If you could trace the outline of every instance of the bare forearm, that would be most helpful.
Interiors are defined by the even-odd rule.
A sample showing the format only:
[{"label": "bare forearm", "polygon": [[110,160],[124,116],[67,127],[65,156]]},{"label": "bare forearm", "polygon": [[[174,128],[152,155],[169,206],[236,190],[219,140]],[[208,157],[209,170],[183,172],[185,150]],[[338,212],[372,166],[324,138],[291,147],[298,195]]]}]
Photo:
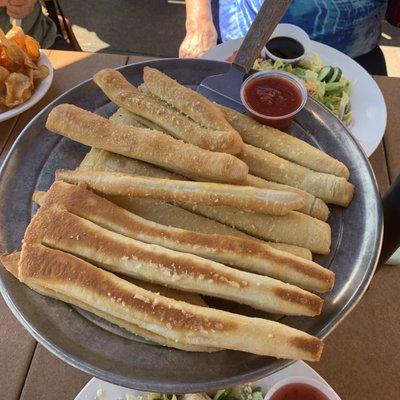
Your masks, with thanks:
[{"label": "bare forearm", "polygon": [[207,22],[212,22],[211,1],[209,0],[186,0],[185,5],[186,3],[186,29],[189,30],[195,29],[200,23]]},{"label": "bare forearm", "polygon": [[186,0],[186,36],[180,47],[179,54],[180,57],[199,57],[212,47],[216,45],[217,37],[217,33],[213,24],[213,20],[210,0]]}]

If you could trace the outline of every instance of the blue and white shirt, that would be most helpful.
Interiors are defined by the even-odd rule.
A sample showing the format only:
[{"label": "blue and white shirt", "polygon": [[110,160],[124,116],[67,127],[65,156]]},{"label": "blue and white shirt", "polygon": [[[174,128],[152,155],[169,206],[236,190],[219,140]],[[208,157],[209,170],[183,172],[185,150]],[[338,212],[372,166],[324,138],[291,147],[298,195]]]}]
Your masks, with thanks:
[{"label": "blue and white shirt", "polygon": [[[381,23],[385,16],[388,0],[293,0],[289,9],[281,22],[291,23],[299,26],[307,32],[312,39],[329,45],[353,57],[367,53],[378,45],[381,32]],[[219,0],[219,24],[222,41],[226,41],[245,36],[261,5],[264,0]]]}]

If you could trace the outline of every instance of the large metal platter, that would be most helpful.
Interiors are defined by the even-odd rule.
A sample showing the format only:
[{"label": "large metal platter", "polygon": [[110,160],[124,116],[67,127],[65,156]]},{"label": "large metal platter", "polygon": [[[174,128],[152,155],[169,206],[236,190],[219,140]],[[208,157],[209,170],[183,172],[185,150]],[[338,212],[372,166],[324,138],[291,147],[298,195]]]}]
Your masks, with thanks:
[{"label": "large metal platter", "polygon": [[[221,387],[235,383],[254,380],[273,373],[290,362],[241,352],[225,351],[210,354],[185,352],[142,343],[117,334],[111,329],[103,329],[67,304],[41,296],[20,283],[2,268],[0,268],[2,294],[14,314],[35,338],[55,355],[70,364],[102,379],[125,386],[142,390],[170,392],[192,392]],[[351,180],[356,186],[355,198],[347,209],[333,207],[329,221],[333,234],[332,251],[327,257],[317,257],[317,261],[334,271],[337,277],[334,290],[326,296],[322,315],[317,318],[284,317],[282,322],[322,338],[326,337],[349,312],[363,295],[373,274],[380,249],[382,234],[382,217],[379,196],[374,176],[367,159],[359,146],[346,129],[330,112],[310,98],[305,108],[299,115],[291,128],[293,134],[317,146],[342,161],[350,168]],[[59,97],[32,120],[22,133],[11,150],[1,170],[0,203],[0,224],[1,252],[19,249],[25,229],[36,210],[31,200],[33,190],[45,190],[52,184],[56,168],[75,168],[89,149],[70,140],[48,132],[45,128],[46,116],[55,105],[66,102],[108,116],[116,109],[93,82],[86,81]],[[225,72],[228,64],[214,61],[169,59],[129,65],[119,69],[135,86],[142,82],[142,70],[145,65],[156,67],[186,85],[197,86],[208,75]]]}]

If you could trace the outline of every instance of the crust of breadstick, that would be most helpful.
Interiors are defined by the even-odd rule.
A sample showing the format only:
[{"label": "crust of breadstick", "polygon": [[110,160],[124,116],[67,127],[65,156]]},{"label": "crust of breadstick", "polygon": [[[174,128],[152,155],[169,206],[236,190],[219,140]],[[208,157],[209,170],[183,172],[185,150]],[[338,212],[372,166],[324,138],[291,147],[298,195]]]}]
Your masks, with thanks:
[{"label": "crust of breadstick", "polygon": [[87,220],[61,209],[41,207],[26,230],[24,243],[39,243],[74,254],[113,272],[131,276],[137,279],[159,284],[181,290],[225,299],[245,304],[264,311],[289,315],[319,315],[324,300],[314,294],[274,279],[237,270],[218,263],[189,254],[173,251],[157,245],[147,244],[107,230]]},{"label": "crust of breadstick", "polygon": [[52,109],[47,119],[46,126],[49,130],[67,137],[89,146],[94,146],[133,158],[139,159],[182,173],[222,182],[239,183],[246,181],[248,169],[244,163],[232,155],[208,151],[187,143],[175,139],[161,132],[119,124],[72,105],[62,104]]},{"label": "crust of breadstick", "polygon": [[[63,294],[58,293],[45,287],[32,283],[29,286],[34,290],[40,294],[60,300],[73,305],[77,306],[129,331],[146,339],[160,345],[180,349],[185,351],[206,352],[211,352],[218,351],[218,349],[186,345],[180,344],[142,328],[137,325],[103,312],[95,308],[94,306],[75,299]],[[0,261],[11,274],[18,279],[18,266],[21,253],[17,251],[16,253],[8,254],[0,256]],[[172,296],[161,295],[181,301]],[[136,286],[143,287],[143,282],[140,282],[140,286],[135,283]],[[146,287],[145,289],[157,293],[157,292]],[[167,289],[162,287],[160,288]]]},{"label": "crust of breadstick", "polygon": [[[185,204],[181,206],[188,210],[237,229],[257,238],[268,241],[281,242],[297,246],[304,247],[314,252],[322,254],[328,254],[330,249],[331,239],[331,232],[330,227],[327,223],[297,212],[291,212],[284,216],[271,216],[255,213],[251,213],[240,211],[227,207],[217,207],[201,205],[194,206],[190,204]],[[147,164],[121,157],[108,153],[100,153],[96,150],[93,155],[89,158],[86,164],[88,168],[100,170],[122,171],[122,172],[167,178],[179,179],[177,175]],[[144,218],[149,218],[146,214]]]},{"label": "crust of breadstick", "polygon": [[76,306],[82,309],[90,312],[130,332],[156,344],[168,347],[191,352],[214,352],[222,349],[210,348],[199,346],[195,346],[180,344],[175,341],[156,334],[135,324],[126,321],[101,311],[91,305],[56,292],[33,284],[31,288],[41,294],[50,297],[57,299]]},{"label": "crust of breadstick", "polygon": [[244,142],[268,151],[290,161],[316,171],[334,175],[348,179],[350,175],[348,168],[343,163],[304,141],[275,128],[264,125],[252,118],[248,116],[226,107],[219,106],[222,111],[229,122],[240,134]]},{"label": "crust of breadstick", "polygon": [[93,190],[104,195],[117,196],[126,196],[131,198],[140,197],[151,198],[171,202],[178,205],[188,203],[195,205],[205,204],[210,205],[224,205],[251,212],[256,212],[274,215],[286,215],[291,211],[301,208],[303,204],[303,198],[295,193],[256,188],[249,186],[241,186],[213,183],[186,181],[131,175],[117,172],[87,171],[78,169],[74,171],[70,170],[57,170],[56,179],[75,184],[86,184]]},{"label": "crust of breadstick", "polygon": [[148,128],[161,131],[162,130],[158,128],[160,127],[155,128],[156,125],[152,126],[148,126],[140,121],[139,122],[138,116],[136,116],[132,113],[122,108],[118,108],[116,112],[108,118],[112,121],[118,123],[135,126],[139,128]]},{"label": "crust of breadstick", "polygon": [[253,175],[249,174],[246,183],[247,185],[261,188],[265,188],[273,190],[280,190],[293,192],[301,196],[304,202],[304,206],[300,209],[298,211],[311,216],[319,219],[323,221],[327,220],[329,216],[329,209],[325,202],[318,198],[300,189],[295,188],[291,186],[281,184],[269,181]]},{"label": "crust of breadstick", "polygon": [[20,256],[20,252],[15,252],[13,253],[0,255],[0,261],[8,272],[9,272],[15,277],[18,279],[18,267]]},{"label": "crust of breadstick", "polygon": [[141,128],[148,128],[162,132],[164,130],[160,126],[133,113],[125,109],[120,107],[109,119],[112,121],[123,124],[135,126]]},{"label": "crust of breadstick", "polygon": [[180,344],[237,350],[282,358],[316,361],[320,359],[323,345],[320,340],[310,335],[279,323],[257,318],[251,318],[214,309],[196,306],[166,298],[140,288],[108,272],[94,266],[72,255],[39,245],[24,244],[19,269],[19,279],[29,285],[35,285],[46,288],[84,303],[93,305],[103,313],[137,325],[142,328]]},{"label": "crust of breadstick", "polygon": [[121,73],[113,69],[103,69],[94,75],[93,80],[103,91],[111,101],[135,114],[159,125],[162,129],[176,138],[187,142],[208,150],[236,154],[242,151],[243,142],[239,134],[233,130],[226,131],[206,129],[197,124],[177,110],[169,107],[161,101],[140,91],[126,80]]},{"label": "crust of breadstick", "polygon": [[312,262],[272,248],[266,244],[258,241],[217,234],[210,235],[166,226],[144,219],[81,187],[57,181],[49,189],[46,202],[43,197],[38,200],[40,205],[47,207],[55,206],[60,207],[74,214],[91,221],[109,230],[143,242],[162,246],[174,250],[193,254],[247,271],[272,277],[312,291],[323,292],[331,290],[334,282],[334,273]]},{"label": "crust of breadstick", "polygon": [[149,92],[172,106],[198,123],[210,129],[215,129],[225,131],[233,130],[232,126],[228,123],[222,111],[213,103],[200,94],[180,84],[168,76],[153,68],[149,67],[144,67],[143,74],[144,85]]},{"label": "crust of breadstick", "polygon": [[329,174],[314,171],[284,159],[269,152],[250,145],[245,144],[243,153],[237,156],[248,165],[251,173],[262,178],[295,187],[303,190],[327,202],[345,207],[351,202],[354,192],[354,186],[344,178]]}]

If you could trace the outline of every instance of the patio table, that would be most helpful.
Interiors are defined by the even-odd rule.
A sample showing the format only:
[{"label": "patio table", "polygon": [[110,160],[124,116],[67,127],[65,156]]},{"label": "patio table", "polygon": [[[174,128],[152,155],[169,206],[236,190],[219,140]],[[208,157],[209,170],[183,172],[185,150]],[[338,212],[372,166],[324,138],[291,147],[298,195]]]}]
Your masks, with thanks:
[{"label": "patio table", "polygon": [[[395,266],[382,266],[377,272],[365,296],[351,313],[326,340],[324,353],[321,361],[310,365],[327,380],[343,399],[360,400],[392,399],[398,398],[400,391],[400,358],[398,353],[400,348],[400,269]],[[73,399],[91,377],[59,360],[36,342],[14,317],[0,295],[0,399],[5,400],[65,400]],[[148,57],[78,52],[70,52],[50,50],[47,53],[55,69],[54,81],[48,93],[36,106],[17,117],[0,123],[0,161],[1,163],[18,135],[32,118],[53,99],[80,82],[89,78],[100,69],[108,67],[114,68],[127,64],[148,59]],[[383,141],[370,158],[382,196],[400,171],[400,78],[374,77],[383,92],[388,109],[388,124]]]}]

